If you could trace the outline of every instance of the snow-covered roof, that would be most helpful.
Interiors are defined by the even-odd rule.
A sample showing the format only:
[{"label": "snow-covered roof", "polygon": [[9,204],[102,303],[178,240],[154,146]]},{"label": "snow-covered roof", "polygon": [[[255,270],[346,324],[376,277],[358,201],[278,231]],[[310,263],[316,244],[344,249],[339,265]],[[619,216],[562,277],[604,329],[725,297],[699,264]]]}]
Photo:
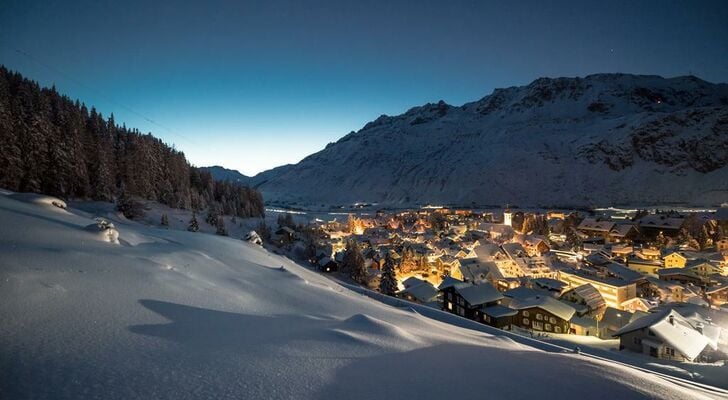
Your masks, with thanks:
[{"label": "snow-covered roof", "polygon": [[481,261],[478,259],[463,260],[460,266],[460,270],[464,278],[473,282],[486,280],[489,276],[493,276],[495,278],[503,278],[503,276],[495,262],[491,261]]},{"label": "snow-covered roof", "polygon": [[508,307],[518,310],[532,308],[540,308],[564,320],[569,321],[576,312],[574,308],[569,305],[555,299],[549,296],[540,295],[523,299],[519,298],[513,298]]},{"label": "snow-covered roof", "polygon": [[457,288],[464,287],[472,285],[471,283],[462,281],[458,279],[454,278],[450,276],[447,276],[441,283],[438,287],[438,290],[444,290],[448,288],[453,287]]},{"label": "snow-covered roof", "polygon": [[503,293],[505,297],[514,298],[512,299],[518,298],[523,299],[531,297],[544,295],[547,292],[529,288],[524,286],[520,286],[515,288],[507,290]]},{"label": "snow-covered roof", "polygon": [[605,220],[599,220],[592,218],[586,218],[578,225],[577,229],[584,230],[599,232],[608,232],[612,229],[615,224],[613,221]]},{"label": "snow-covered roof", "polygon": [[595,310],[606,306],[606,302],[600,293],[592,284],[586,283],[570,290],[566,293],[564,293],[564,297],[567,293],[572,292],[579,296],[590,308]]},{"label": "snow-covered roof", "polygon": [[617,237],[623,237],[627,235],[631,230],[635,228],[633,224],[617,224],[610,230],[610,234]]},{"label": "snow-covered roof", "polygon": [[[620,329],[630,323],[635,318],[635,314],[625,311],[610,307],[607,307],[602,316],[602,318],[600,321],[600,325],[607,328],[615,331]],[[647,315],[647,313],[640,313],[639,317]]]},{"label": "snow-covered roof", "polygon": [[642,329],[649,328],[655,336],[690,360],[694,359],[710,344],[710,340],[700,332],[681,315],[677,312],[671,309],[649,315],[638,319],[620,329],[612,336],[620,336],[627,333]]},{"label": "snow-covered roof", "polygon": [[684,218],[669,217],[665,215],[655,214],[645,216],[639,220],[639,226],[642,227],[664,229],[668,229],[675,230],[680,229],[685,220]]},{"label": "snow-covered roof", "polygon": [[401,294],[409,294],[417,300],[423,303],[427,303],[435,300],[439,291],[430,283],[422,280],[420,284],[414,285],[399,292]]},{"label": "snow-covered roof", "polygon": [[471,305],[475,306],[500,300],[504,297],[498,290],[488,283],[484,283],[461,288],[456,288],[457,292]]},{"label": "snow-covered roof", "polygon": [[512,316],[517,314],[517,310],[512,309],[512,308],[501,305],[494,305],[492,306],[484,307],[482,310],[483,313],[491,317],[498,318],[506,316]]},{"label": "snow-covered roof", "polygon": [[551,278],[537,278],[532,281],[537,286],[550,290],[554,290],[559,291],[569,285],[561,281]]}]

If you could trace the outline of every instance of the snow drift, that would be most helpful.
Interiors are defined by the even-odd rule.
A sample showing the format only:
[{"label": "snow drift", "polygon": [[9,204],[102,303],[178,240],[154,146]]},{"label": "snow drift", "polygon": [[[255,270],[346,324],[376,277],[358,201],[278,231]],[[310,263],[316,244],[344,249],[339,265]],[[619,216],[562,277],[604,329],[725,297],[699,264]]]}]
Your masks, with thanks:
[{"label": "snow drift", "polygon": [[653,398],[680,399],[706,398],[707,394],[634,369],[573,354],[548,353],[489,334],[444,324],[409,311],[394,308],[353,292],[313,272],[243,241],[206,234],[142,227],[119,220],[113,221],[121,238],[136,238],[119,247],[93,238],[85,227],[96,222],[70,209],[63,214],[39,205],[0,195],[0,397],[6,399],[136,398],[369,399],[400,393],[418,399],[543,398]]}]

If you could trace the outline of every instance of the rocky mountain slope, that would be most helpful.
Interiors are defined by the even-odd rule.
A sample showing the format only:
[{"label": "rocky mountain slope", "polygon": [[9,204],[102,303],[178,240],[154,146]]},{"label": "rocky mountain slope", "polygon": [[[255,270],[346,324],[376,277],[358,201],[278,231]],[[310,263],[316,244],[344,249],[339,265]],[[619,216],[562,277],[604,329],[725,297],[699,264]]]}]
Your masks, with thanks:
[{"label": "rocky mountain slope", "polygon": [[399,116],[382,116],[296,164],[276,168],[251,178],[251,183],[262,190],[267,201],[302,205],[341,204],[372,202],[393,205],[410,205],[428,203],[499,205],[507,203],[531,206],[645,205],[675,203],[701,205],[717,204],[728,200],[728,84],[711,84],[692,76],[666,79],[658,76],[618,74],[598,74],[580,78],[541,78],[526,86],[497,89],[483,99],[457,107],[441,102],[413,108]]}]

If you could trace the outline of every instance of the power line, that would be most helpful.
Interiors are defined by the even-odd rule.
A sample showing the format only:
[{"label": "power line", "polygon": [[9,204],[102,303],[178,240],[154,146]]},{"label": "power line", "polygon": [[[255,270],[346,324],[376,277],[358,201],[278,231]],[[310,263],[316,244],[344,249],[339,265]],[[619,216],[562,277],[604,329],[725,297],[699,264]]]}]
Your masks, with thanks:
[{"label": "power line", "polygon": [[133,114],[173,135],[186,141],[192,144],[196,143],[189,138],[175,131],[163,124],[158,122],[139,112],[123,104],[108,96],[100,90],[96,89],[93,87],[49,64],[29,53],[0,42],[0,45],[3,45],[8,48],[38,64],[60,76],[65,79],[70,81],[83,88],[94,93],[106,101]]}]

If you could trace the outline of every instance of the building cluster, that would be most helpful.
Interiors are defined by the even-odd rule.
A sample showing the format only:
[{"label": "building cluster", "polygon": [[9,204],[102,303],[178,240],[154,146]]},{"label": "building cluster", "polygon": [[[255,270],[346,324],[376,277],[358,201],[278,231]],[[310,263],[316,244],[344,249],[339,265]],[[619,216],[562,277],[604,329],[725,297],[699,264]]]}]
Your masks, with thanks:
[{"label": "building cluster", "polygon": [[661,358],[692,361],[728,359],[728,235],[728,208],[711,213],[640,212],[627,216],[616,213],[580,217],[577,212],[553,211],[541,213],[504,212],[479,212],[438,208],[428,208],[394,213],[378,212],[374,215],[349,216],[347,221],[313,221],[307,231],[317,233],[297,241],[293,228],[282,231],[301,252],[307,254],[310,262],[325,272],[342,270],[344,249],[347,243],[355,243],[361,250],[370,276],[369,285],[375,289],[385,257],[395,260],[399,289],[398,296],[502,329],[524,329],[539,333],[589,335],[605,339],[619,338],[622,348]]}]

